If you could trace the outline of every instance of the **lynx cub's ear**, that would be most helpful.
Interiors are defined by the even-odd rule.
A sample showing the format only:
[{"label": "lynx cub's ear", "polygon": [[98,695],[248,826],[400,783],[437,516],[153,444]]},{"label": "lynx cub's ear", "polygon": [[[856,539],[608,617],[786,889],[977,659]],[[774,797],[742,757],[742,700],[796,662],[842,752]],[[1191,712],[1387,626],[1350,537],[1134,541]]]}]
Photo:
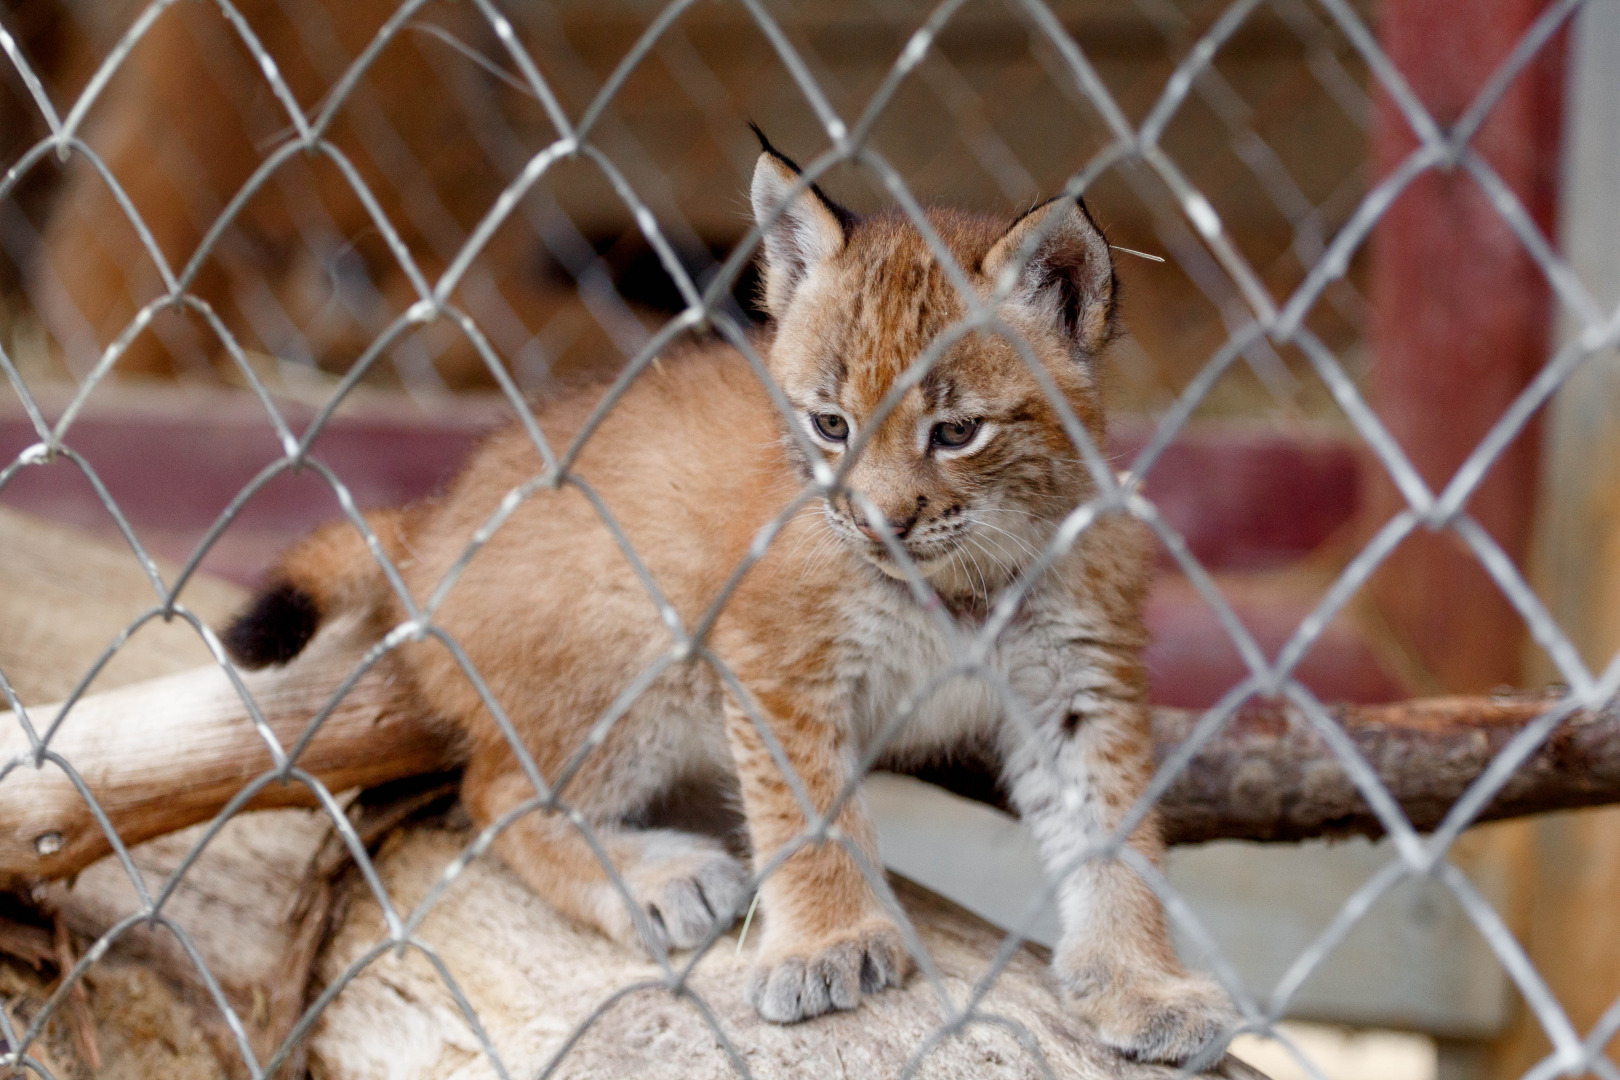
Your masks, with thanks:
[{"label": "lynx cub's ear", "polygon": [[[763,148],[750,186],[753,215],[763,232],[765,304],[772,317],[781,318],[793,295],[813,266],[842,252],[853,216],[830,200],[813,184],[788,198],[801,173],[797,165],[774,148],[756,126],[755,131]],[[786,199],[790,200],[780,214],[772,218],[772,213]]]},{"label": "lynx cub's ear", "polygon": [[1004,286],[1003,275],[1016,274],[1007,301],[1028,307],[1058,322],[1079,352],[1093,356],[1111,339],[1114,329],[1116,283],[1108,243],[1082,201],[1064,196],[1040,205],[1015,222],[985,256],[982,267],[993,288]]}]

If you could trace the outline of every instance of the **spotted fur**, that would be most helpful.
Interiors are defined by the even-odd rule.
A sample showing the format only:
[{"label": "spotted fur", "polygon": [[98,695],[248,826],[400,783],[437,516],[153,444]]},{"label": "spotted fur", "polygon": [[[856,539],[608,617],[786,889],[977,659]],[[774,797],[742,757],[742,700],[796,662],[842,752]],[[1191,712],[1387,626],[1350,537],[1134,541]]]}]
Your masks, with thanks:
[{"label": "spotted fur", "polygon": [[[775,326],[758,344],[795,415],[784,419],[740,355],[717,345],[668,355],[630,385],[578,456],[577,475],[608,510],[687,629],[700,625],[762,533],[824,465],[847,470],[847,482],[794,515],[725,601],[700,652],[665,668],[608,728],[594,728],[629,684],[670,652],[671,634],[626,555],[580,487],[540,491],[521,504],[463,569],[434,620],[462,649],[542,773],[600,840],[618,883],[567,814],[534,809],[514,817],[494,849],[550,903],[622,940],[689,947],[746,905],[745,875],[720,841],[633,824],[674,783],[727,792],[743,810],[755,871],[766,870],[752,1000],[765,1019],[787,1022],[842,1008],[905,978],[909,963],[898,929],[865,874],[878,865],[874,831],[857,794],[837,812],[831,837],[811,836],[802,798],[821,816],[853,779],[864,753],[915,704],[884,750],[886,760],[916,759],[972,738],[998,747],[1009,793],[1061,883],[1062,940],[1053,962],[1066,994],[1108,1041],[1139,1058],[1179,1062],[1219,1036],[1231,1013],[1215,987],[1178,966],[1157,898],[1123,862],[1081,858],[1121,822],[1150,776],[1140,611],[1149,563],[1137,525],[1115,516],[1095,521],[1038,581],[991,651],[988,667],[1023,703],[1010,712],[987,681],[963,675],[929,686],[950,661],[948,636],[906,582],[892,547],[903,547],[961,629],[972,631],[1093,488],[1059,412],[1013,342],[989,330],[940,339],[968,310],[926,237],[898,212],[858,220],[798,182],[796,167],[767,144],[751,188],[765,246],[765,298]],[[1063,198],[1008,223],[947,210],[927,220],[982,298],[1002,290],[998,313],[1094,440],[1105,434],[1095,364],[1113,331],[1114,283],[1106,242],[1081,205]],[[458,565],[470,537],[542,463],[525,434],[516,428],[494,438],[443,498],[392,519],[389,546],[408,587],[423,599]],[[449,648],[431,638],[401,646],[421,709],[455,724],[467,737],[466,807],[481,825],[505,819],[536,795],[478,689]],[[346,605],[370,608],[382,627],[403,618],[361,546],[319,534],[282,561],[276,588],[303,588],[324,615]],[[544,405],[537,419],[556,446],[572,440],[597,402],[583,392]],[[914,361],[929,348],[941,349],[932,369],[879,413]],[[1151,814],[1128,840],[1151,863],[1162,853]]]}]

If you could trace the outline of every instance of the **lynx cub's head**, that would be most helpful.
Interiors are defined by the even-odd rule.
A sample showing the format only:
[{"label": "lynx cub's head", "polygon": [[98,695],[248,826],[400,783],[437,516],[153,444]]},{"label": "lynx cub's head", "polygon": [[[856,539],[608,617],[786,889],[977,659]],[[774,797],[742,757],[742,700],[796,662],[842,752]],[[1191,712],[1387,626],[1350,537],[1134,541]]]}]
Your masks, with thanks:
[{"label": "lynx cub's head", "polygon": [[[846,491],[833,494],[824,508],[830,526],[869,561],[893,576],[901,573],[882,541],[886,527],[933,584],[946,594],[984,594],[1010,580],[1034,559],[1064,516],[1085,498],[1092,483],[1051,401],[1013,342],[996,333],[966,333],[945,347],[927,374],[906,389],[885,416],[880,409],[906,369],[968,310],[946,270],[915,225],[897,211],[859,219],[811,187],[795,193],[798,167],[767,144],[757,163],[751,191],[754,214],[763,231],[765,303],[777,326],[767,363],[808,436],[836,469],[854,452],[846,481],[882,513],[873,521]],[[928,219],[981,298],[1010,283],[999,316],[1027,342],[1037,362],[1096,440],[1103,434],[1095,361],[1113,333],[1115,284],[1108,244],[1080,202],[1063,197],[1038,207],[1011,224],[953,211],[929,211]]]}]

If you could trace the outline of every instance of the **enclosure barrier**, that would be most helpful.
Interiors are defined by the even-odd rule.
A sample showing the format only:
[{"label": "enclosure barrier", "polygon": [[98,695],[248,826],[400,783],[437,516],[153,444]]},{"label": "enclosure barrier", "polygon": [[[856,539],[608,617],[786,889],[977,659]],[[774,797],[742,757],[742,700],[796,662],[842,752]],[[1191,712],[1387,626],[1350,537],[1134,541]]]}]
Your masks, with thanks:
[{"label": "enclosure barrier", "polygon": [[[1157,713],[1158,773],[1118,835],[1083,859],[1128,857],[1122,837],[1157,803],[1173,840],[1288,839],[1350,832],[1390,837],[1395,859],[1356,893],[1266,999],[1238,979],[1210,935],[1151,866],[1137,865],[1183,933],[1200,942],[1251,1031],[1270,1031],[1297,990],[1379,898],[1410,877],[1431,877],[1450,891],[1504,966],[1553,1048],[1528,1076],[1620,1075],[1604,1048],[1620,1029],[1620,1001],[1588,1033],[1577,1030],[1502,917],[1447,857],[1465,828],[1491,818],[1620,801],[1620,658],[1593,671],[1524,577],[1522,537],[1504,542],[1471,506],[1543,405],[1590,356],[1620,346],[1620,312],[1604,311],[1549,238],[1546,207],[1524,192],[1525,177],[1475,147],[1497,108],[1551,55],[1583,3],[1481,4],[1484,19],[1520,19],[1491,73],[1453,116],[1435,117],[1403,68],[1411,38],[1392,54],[1349,0],[1236,0],[1189,45],[1143,121],[1132,122],[1058,14],[1042,0],[1017,0],[1013,10],[1057,60],[1067,90],[1088,102],[1110,134],[1102,150],[1074,164],[1064,192],[1080,196],[1111,171],[1160,187],[1187,230],[1160,234],[1221,301],[1227,336],[1122,471],[1059,399],[1054,402],[1099,494],[1070,513],[1038,571],[1103,514],[1127,514],[1149,525],[1239,654],[1247,674],[1206,711]],[[433,637],[460,654],[433,619],[450,580],[428,598],[397,591],[408,618],[376,648],[329,631],[321,648],[279,674],[243,675],[228,662],[213,625],[181,597],[214,543],[254,494],[285,473],[316,473],[387,564],[342,475],[323,464],[316,443],[353,390],[422,328],[449,326],[474,350],[546,463],[469,541],[455,575],[523,500],[541,489],[588,486],[572,469],[582,443],[554,446],[525,403],[519,356],[501,351],[478,259],[559,162],[586,160],[628,212],[678,293],[677,313],[649,336],[627,320],[588,249],[569,269],[592,315],[630,356],[598,412],[684,334],[710,331],[738,349],[784,409],[731,292],[760,245],[757,228],[698,281],[671,230],[595,139],[618,92],[696,3],[678,0],[657,12],[585,109],[569,111],[495,0],[470,0],[502,53],[477,59],[537,101],[556,137],[533,147],[473,228],[429,272],[408,237],[331,134],[370,68],[397,37],[419,33],[426,0],[400,5],[318,101],[299,101],[250,20],[227,0],[217,8],[285,115],[287,131],[213,219],[184,263],[174,262],[83,132],[121,66],[175,4],[161,0],[139,9],[71,105],[56,102],[1,19],[0,45],[50,133],[22,153],[0,181],[0,202],[52,160],[88,161],[125,216],[162,287],[78,375],[78,392],[50,421],[9,349],[0,362],[37,439],[0,470],[0,493],[25,471],[68,461],[93,485],[152,589],[151,607],[108,646],[59,708],[22,702],[3,671],[5,764],[0,776],[0,877],[15,888],[73,875],[110,851],[139,902],[78,957],[60,942],[15,945],[62,961],[63,975],[44,1007],[24,1023],[0,1008],[1,1064],[53,1077],[37,1047],[52,1020],[83,1006],[81,983],[114,943],[144,927],[162,927],[195,963],[247,1076],[283,1075],[333,1002],[365,971],[413,951],[433,964],[489,1070],[517,1075],[422,928],[461,876],[478,873],[492,829],[447,860],[418,904],[397,907],[376,865],[379,837],[442,790],[415,788],[403,804],[345,804],[340,792],[428,774],[446,764],[438,737],[389,704],[387,672],[399,643]],[[1439,174],[1479,195],[1522,263],[1575,329],[1564,346],[1513,384],[1458,466],[1438,479],[1369,402],[1364,388],[1306,320],[1318,302],[1360,303],[1345,281],[1352,259],[1407,192]],[[1272,352],[1287,345],[1304,355],[1393,491],[1390,511],[1279,650],[1265,649],[1143,485],[1222,375],[1242,363],[1273,388],[1289,377]],[[344,179],[409,287],[409,303],[370,341],[300,433],[233,329],[195,290],[233,219],[296,157],[323,156]],[[88,401],[161,314],[184,309],[209,328],[274,428],[283,453],[244,488],[177,573],[163,573],[73,440]],[[280,1038],[266,1053],[208,968],[193,933],[166,912],[183,878],[238,813],[259,805],[318,805],[337,839],[332,860],[353,859],[382,931],[312,999],[285,1006]],[[1411,539],[1428,531],[1460,544],[1553,665],[1563,686],[1544,695],[1420,699],[1375,707],[1326,704],[1296,674],[1330,623]],[[1245,122],[1213,60],[1261,9],[1270,9],[1306,38],[1332,30],[1349,42],[1377,90],[1384,167],[1335,234]],[[930,51],[966,1],[945,0],[919,22],[860,115],[841,117],[770,6],[739,0],[814,115],[828,147],[807,162],[799,191],[845,162],[864,168],[924,234],[959,287],[968,315],[912,363],[920,377],[956,332],[1007,331],[938,241],[904,177],[872,143],[873,130],[908,79],[926,77],[943,97],[971,93]],[[1256,181],[1288,216],[1304,275],[1279,297],[1163,140],[1168,126],[1196,95],[1247,149]],[[908,1047],[900,1076],[925,1075],[940,1046],[983,1027],[1008,1031],[1044,1075],[1058,1075],[1034,1030],[984,1004],[1004,972],[1021,963],[1021,933],[1009,934],[964,993],[952,992],[911,913],[877,866],[862,871],[903,929],[942,1021]],[[624,997],[652,986],[694,1011],[738,1075],[753,1076],[746,1039],[707,1001],[697,965],[728,941],[720,924],[690,957],[670,956],[653,943],[657,976],[604,997],[540,1064],[540,1076],[565,1072],[578,1041]],[[211,653],[215,667],[103,695],[87,693],[99,671],[144,623],[185,622]],[[701,623],[687,626],[641,566],[623,533],[606,512],[602,522],[633,563],[671,633],[662,665],[692,658],[720,666],[703,637],[737,580],[716,596]],[[949,628],[955,672],[984,676],[984,656],[1039,574],[1030,572],[999,597],[981,629]],[[200,821],[209,825],[155,891],[137,865],[136,843]],[[174,709],[169,728],[129,729],[143,701],[210,701],[220,740],[187,746],[191,714]],[[819,476],[757,540],[747,564],[757,561],[793,512],[844,483],[849,466]],[[803,843],[849,842],[827,834],[840,806],[858,792],[858,776],[824,815],[806,803]],[[298,693],[310,664],[348,673],[336,698],[315,702]],[[536,783],[531,811],[569,813],[567,785],[549,786],[514,742]],[[1311,70],[1341,96],[1358,92],[1331,54],[1317,49]],[[1136,1066],[1092,1056],[1096,1075],[1150,1075]],[[892,551],[920,598],[930,587],[898,546]],[[1544,310],[1520,325],[1519,345],[1549,331]],[[460,660],[492,717],[505,715],[464,657]],[[977,131],[975,145],[1006,175],[992,131]],[[1144,0],[1142,8],[1174,29],[1174,10]],[[990,678],[1012,717],[1028,707]],[[1433,5],[1455,20],[1471,17],[1461,4]],[[1417,5],[1389,4],[1395,26]],[[775,743],[762,717],[750,716],[766,745]],[[627,886],[604,859],[616,889],[632,905]]]}]

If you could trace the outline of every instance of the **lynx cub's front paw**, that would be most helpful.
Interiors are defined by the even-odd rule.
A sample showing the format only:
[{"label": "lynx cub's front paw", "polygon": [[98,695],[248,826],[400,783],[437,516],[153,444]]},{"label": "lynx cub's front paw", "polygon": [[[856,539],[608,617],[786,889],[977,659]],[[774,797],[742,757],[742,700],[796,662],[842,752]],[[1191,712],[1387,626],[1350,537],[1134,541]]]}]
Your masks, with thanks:
[{"label": "lynx cub's front paw", "polygon": [[751,975],[746,997],[763,1019],[777,1023],[795,1023],[830,1011],[854,1009],[863,994],[873,994],[887,987],[900,985],[909,967],[909,958],[897,928],[889,920],[874,921],[848,934],[808,947],[766,948]]},{"label": "lynx cub's front paw", "polygon": [[1120,976],[1069,980],[1071,993],[1082,1015],[1095,1027],[1102,1041],[1135,1060],[1179,1065],[1192,1059],[1235,1028],[1239,1021],[1227,996],[1211,979],[1192,975],[1166,975]]},{"label": "lynx cub's front paw", "polygon": [[[717,919],[729,926],[747,899],[747,870],[712,839],[671,832],[649,832],[640,861],[622,868],[623,879],[657,941],[664,950],[693,948],[705,941]],[[627,944],[647,947],[618,890],[605,885],[602,904],[604,928],[610,936]]]}]

